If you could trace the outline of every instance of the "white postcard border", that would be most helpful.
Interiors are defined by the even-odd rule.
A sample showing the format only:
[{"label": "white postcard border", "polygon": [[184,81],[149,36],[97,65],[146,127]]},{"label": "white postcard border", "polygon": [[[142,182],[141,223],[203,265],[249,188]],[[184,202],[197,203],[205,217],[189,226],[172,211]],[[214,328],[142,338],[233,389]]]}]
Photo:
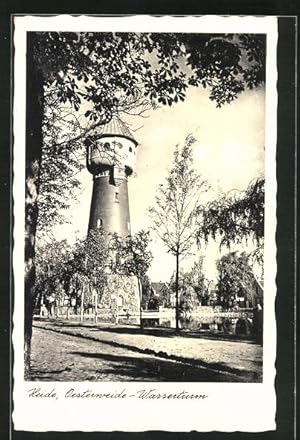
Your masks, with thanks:
[{"label": "white postcard border", "polygon": [[[138,431],[155,430],[178,431],[244,431],[255,432],[275,429],[276,396],[274,387],[276,348],[275,296],[276,290],[276,244],[275,240],[276,222],[276,184],[277,70],[276,63],[277,17],[225,17],[215,16],[193,17],[162,17],[140,16],[111,17],[63,16],[48,17],[25,16],[14,18],[15,30],[14,39],[15,61],[13,121],[14,135],[14,178],[13,187],[14,209],[14,238],[13,259],[15,307],[13,318],[14,383],[13,396],[14,404],[13,419],[15,430],[40,431],[69,431],[73,430],[92,431]],[[265,157],[266,189],[265,231],[265,271],[263,383],[259,384],[213,383],[138,383],[134,382],[108,383],[56,383],[25,382],[23,378],[24,308],[24,193],[25,171],[26,59],[26,32],[39,30],[100,31],[122,31],[191,32],[267,33],[266,122],[266,153]],[[147,400],[131,398],[104,400],[82,399],[67,399],[63,396],[69,388],[75,388],[78,393],[90,388],[94,392],[120,392],[124,390],[131,395],[142,389],[155,389],[160,393],[185,391],[189,393],[208,395],[204,400]],[[50,391],[54,388],[58,398],[33,399],[28,397],[28,390],[39,386]]]}]

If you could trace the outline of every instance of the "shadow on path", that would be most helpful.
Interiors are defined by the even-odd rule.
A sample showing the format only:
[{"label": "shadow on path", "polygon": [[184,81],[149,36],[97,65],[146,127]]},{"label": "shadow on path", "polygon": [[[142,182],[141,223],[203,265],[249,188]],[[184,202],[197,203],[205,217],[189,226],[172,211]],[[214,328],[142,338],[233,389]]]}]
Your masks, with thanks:
[{"label": "shadow on path", "polygon": [[250,344],[258,344],[251,336],[247,336],[222,333],[223,334],[201,331],[195,331],[186,329],[182,329],[178,332],[173,328],[161,328],[163,327],[155,328],[153,327],[149,328],[145,327],[141,329],[139,326],[117,326],[113,327],[102,324],[95,325],[95,324],[57,320],[52,319],[45,321],[45,319],[40,319],[36,318],[35,321],[40,321],[51,324],[53,326],[67,328],[86,328],[95,331],[100,331],[117,334],[140,335],[148,335],[158,337],[165,337],[170,338],[178,336],[185,338],[197,338],[222,341],[223,340],[235,342],[242,342]]},{"label": "shadow on path", "polygon": [[224,382],[230,381],[235,382],[239,381],[237,377],[233,378],[225,374],[221,374],[204,368],[196,368],[189,365],[174,362],[166,360],[141,357],[106,354],[84,352],[72,352],[70,354],[88,358],[92,358],[101,361],[109,362],[109,367],[106,366],[97,372],[106,375],[113,374],[111,375],[130,377],[134,380],[163,381],[172,381],[185,382],[189,381],[193,382],[198,381],[205,382],[209,381]]},{"label": "shadow on path", "polygon": [[[45,331],[50,331],[71,336],[94,341],[100,343],[114,347],[132,351],[133,352],[149,355],[186,364],[192,367],[205,368],[215,373],[229,373],[230,375],[234,375],[239,379],[233,381],[248,382],[260,382],[261,380],[260,375],[254,371],[246,371],[231,367],[221,362],[217,362],[209,363],[202,360],[184,357],[167,353],[162,351],[155,352],[157,351],[147,348],[143,348],[114,341],[110,341],[89,335],[84,335],[78,332],[67,330],[65,325],[58,325],[59,329],[36,326],[38,328]],[[232,381],[228,375],[228,382]],[[74,325],[70,325],[70,327],[75,327]],[[87,353],[85,354],[88,356],[91,354]]]}]

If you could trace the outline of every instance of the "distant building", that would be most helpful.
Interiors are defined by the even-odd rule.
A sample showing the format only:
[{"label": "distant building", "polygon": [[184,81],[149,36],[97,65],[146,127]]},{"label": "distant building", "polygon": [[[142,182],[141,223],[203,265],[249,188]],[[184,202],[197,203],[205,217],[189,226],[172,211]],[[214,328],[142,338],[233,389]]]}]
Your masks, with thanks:
[{"label": "distant building", "polygon": [[170,307],[175,307],[175,293],[170,289],[169,285],[165,282],[151,282],[151,295],[148,302],[147,307],[150,310],[158,310],[159,306],[167,308]]},{"label": "distant building", "polygon": [[238,306],[240,308],[254,308],[258,305],[263,306],[263,294],[264,290],[263,285],[263,281],[258,279],[253,276],[253,282],[251,288],[245,289],[239,294],[232,295],[232,305]]},{"label": "distant building", "polygon": [[[162,282],[151,282],[151,294],[147,306],[148,310],[158,310],[158,307],[161,306],[166,308],[171,307],[175,307],[176,303],[176,295],[168,283]],[[237,306],[240,308],[254,308],[259,304],[263,307],[263,281],[257,279],[253,277],[253,287],[240,295],[234,294],[232,296],[232,306]],[[194,305],[195,306],[209,306],[214,307],[220,305],[220,297],[218,290],[217,282],[211,281],[203,298],[198,298]],[[182,305],[184,301],[189,299],[185,293],[181,291],[179,293],[179,303]]]}]

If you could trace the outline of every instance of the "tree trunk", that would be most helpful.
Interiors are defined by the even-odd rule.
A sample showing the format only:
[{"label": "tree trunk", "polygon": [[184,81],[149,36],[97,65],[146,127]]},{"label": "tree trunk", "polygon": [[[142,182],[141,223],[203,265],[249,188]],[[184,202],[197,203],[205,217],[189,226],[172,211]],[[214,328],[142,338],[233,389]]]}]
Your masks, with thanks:
[{"label": "tree trunk", "polygon": [[176,271],[175,286],[176,304],[175,316],[176,322],[176,333],[179,333],[179,254],[177,251],[176,256]]},{"label": "tree trunk", "polygon": [[140,328],[143,329],[142,312],[142,287],[141,282],[139,277],[137,277],[138,282],[139,296],[139,306],[140,322]]},{"label": "tree trunk", "polygon": [[96,291],[95,300],[95,323],[99,322],[98,321],[98,291]]},{"label": "tree trunk", "polygon": [[82,323],[84,316],[84,287],[83,285],[81,291],[81,295],[80,312],[80,320]]},{"label": "tree trunk", "polygon": [[40,167],[42,146],[43,97],[43,79],[41,74],[35,68],[32,50],[34,45],[33,34],[29,33],[27,43],[27,65],[26,128],[26,171],[25,194],[25,290],[24,343],[25,376],[27,376],[30,366],[32,327],[34,304],[34,293],[33,288],[35,280],[35,240],[38,212],[37,197],[38,199]]}]

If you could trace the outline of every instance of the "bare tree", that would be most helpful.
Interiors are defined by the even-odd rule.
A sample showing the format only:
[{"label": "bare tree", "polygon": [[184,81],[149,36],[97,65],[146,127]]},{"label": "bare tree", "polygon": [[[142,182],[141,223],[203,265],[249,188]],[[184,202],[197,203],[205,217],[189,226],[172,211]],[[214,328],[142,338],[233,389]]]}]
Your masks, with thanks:
[{"label": "bare tree", "polygon": [[180,261],[189,254],[196,239],[196,230],[195,228],[196,218],[199,208],[201,194],[208,190],[208,185],[193,168],[192,146],[195,141],[193,135],[188,135],[182,148],[176,146],[172,167],[165,182],[158,187],[156,195],[156,202],[155,206],[150,208],[149,212],[153,222],[153,229],[166,246],[169,252],[176,257],[175,281],[176,307],[176,330],[179,331],[179,269]]}]

